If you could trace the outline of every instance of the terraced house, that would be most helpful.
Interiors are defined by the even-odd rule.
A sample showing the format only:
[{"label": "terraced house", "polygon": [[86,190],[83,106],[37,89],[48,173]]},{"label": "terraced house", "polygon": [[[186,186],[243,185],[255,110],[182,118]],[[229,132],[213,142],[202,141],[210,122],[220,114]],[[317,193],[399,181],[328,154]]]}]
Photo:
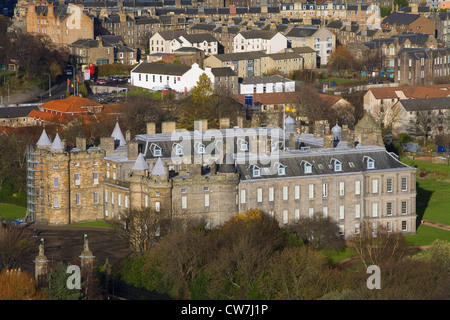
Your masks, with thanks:
[{"label": "terraced house", "polygon": [[103,137],[99,147],[87,147],[84,139],[77,139],[77,147],[67,150],[57,135],[52,143],[44,130],[37,144],[28,150],[28,214],[36,220],[44,220],[52,224],[64,224],[82,221],[120,217],[123,210],[130,208],[148,208],[162,214],[184,216],[194,215],[206,221],[208,227],[213,228],[222,224],[238,212],[256,208],[266,212],[284,226],[297,223],[300,217],[319,215],[331,217],[339,226],[340,232],[346,238],[358,233],[363,223],[369,223],[375,232],[380,225],[391,231],[414,233],[416,229],[415,186],[415,169],[404,164],[380,145],[381,135],[370,116],[366,115],[356,127],[354,132],[336,125],[330,131],[328,123],[320,122],[315,134],[296,134],[291,122],[286,122],[285,129],[264,127],[248,128],[232,126],[230,119],[220,119],[221,129],[208,130],[206,121],[197,121],[193,132],[177,131],[174,122],[161,123],[161,133],[156,133],[156,123],[148,123],[146,133],[137,135],[133,139],[127,134],[123,135],[118,123],[110,137]]}]

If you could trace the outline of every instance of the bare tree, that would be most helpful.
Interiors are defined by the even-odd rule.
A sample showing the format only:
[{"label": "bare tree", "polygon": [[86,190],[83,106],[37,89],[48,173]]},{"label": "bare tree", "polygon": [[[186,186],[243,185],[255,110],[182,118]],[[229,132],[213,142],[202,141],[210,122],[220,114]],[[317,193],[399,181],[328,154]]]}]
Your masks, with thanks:
[{"label": "bare tree", "polygon": [[27,229],[14,226],[8,226],[4,227],[0,224],[0,271],[7,267],[10,268],[18,268],[23,267],[27,253],[33,244],[31,236]]},{"label": "bare tree", "polygon": [[128,242],[135,251],[137,253],[144,253],[160,238],[162,230],[166,228],[168,221],[168,216],[162,212],[158,212],[154,209],[149,208],[135,209],[130,209],[130,208],[120,213],[119,218],[111,219],[110,222],[120,227],[119,236]]},{"label": "bare tree", "polygon": [[403,254],[402,248],[406,247],[406,241],[401,233],[391,231],[379,224],[366,221],[361,225],[359,234],[354,235],[350,240],[353,247],[356,251],[364,264],[366,268],[371,265],[378,265],[395,257],[401,257]]},{"label": "bare tree", "polygon": [[412,135],[418,137],[424,137],[424,146],[426,146],[429,138],[432,134],[433,129],[435,128],[436,122],[436,118],[431,111],[422,110],[416,112],[416,119],[415,123],[411,123],[408,127],[408,132]]}]

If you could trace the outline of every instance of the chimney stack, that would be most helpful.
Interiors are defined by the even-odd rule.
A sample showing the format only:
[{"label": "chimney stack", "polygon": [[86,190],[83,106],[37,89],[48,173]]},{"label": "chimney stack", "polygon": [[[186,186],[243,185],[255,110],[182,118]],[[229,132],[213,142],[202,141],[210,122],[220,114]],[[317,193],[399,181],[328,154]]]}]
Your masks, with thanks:
[{"label": "chimney stack", "polygon": [[156,132],[156,124],[153,122],[148,122],[146,126],[146,133],[149,134],[155,134]]},{"label": "chimney stack", "polygon": [[102,137],[100,140],[100,148],[106,151],[106,154],[109,154],[114,152],[115,148],[115,142],[114,137]]},{"label": "chimney stack", "polygon": [[167,122],[162,122],[162,133],[172,133],[176,131],[176,122],[172,121],[165,121]]},{"label": "chimney stack", "polygon": [[323,148],[327,148],[326,149],[330,148],[334,148],[334,136],[328,134],[323,137]]},{"label": "chimney stack", "polygon": [[80,137],[76,137],[76,148],[77,148],[81,151],[86,151],[86,138]]}]

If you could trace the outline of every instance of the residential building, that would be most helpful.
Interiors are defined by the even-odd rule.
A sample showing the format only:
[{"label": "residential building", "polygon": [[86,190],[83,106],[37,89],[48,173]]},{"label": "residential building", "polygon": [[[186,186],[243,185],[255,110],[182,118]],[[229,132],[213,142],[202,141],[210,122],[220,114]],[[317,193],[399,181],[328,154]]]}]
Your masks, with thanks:
[{"label": "residential building", "polygon": [[268,69],[272,64],[270,57],[262,51],[253,51],[251,52],[247,52],[224,54],[219,54],[210,56],[205,59],[204,63],[205,67],[217,68],[218,67],[230,67],[233,71],[237,73],[238,77],[261,76],[265,74],[269,69]]},{"label": "residential building", "polygon": [[116,62],[127,65],[134,65],[137,61],[137,55],[136,50],[128,47],[120,36],[99,36],[95,39],[80,39],[70,44],[69,43],[70,52],[73,62],[79,64],[88,64],[92,63],[96,65],[108,64]]},{"label": "residential building", "polygon": [[435,35],[435,23],[429,19],[420,14],[413,14],[397,12],[391,12],[381,23],[382,29],[395,29],[398,33],[405,32],[412,32],[428,34]]},{"label": "residential building", "polygon": [[258,94],[262,93],[285,92],[295,92],[295,81],[288,79],[278,75],[272,75],[274,76],[252,77],[247,77],[243,79],[239,85],[239,94]]},{"label": "residential building", "polygon": [[287,40],[285,36],[279,32],[273,31],[249,30],[251,31],[243,31],[238,33],[233,39],[233,50],[235,53],[248,52],[261,51],[267,54],[277,53],[287,48]]},{"label": "residential building", "polygon": [[38,3],[29,1],[25,17],[26,27],[26,32],[39,35],[46,36],[56,45],[65,47],[67,45],[74,42],[79,39],[84,38],[94,38],[94,28],[92,18],[85,14],[83,10],[83,5],[79,4],[71,4],[63,6],[56,6],[52,3],[44,1]]},{"label": "residential building", "polygon": [[324,26],[317,28],[308,26],[306,27],[295,27],[286,33],[286,37],[291,44],[291,48],[302,47],[308,47],[312,48],[316,51],[318,59],[319,60],[318,65],[326,65],[330,56],[331,52],[335,49],[336,45],[336,35],[325,27]]},{"label": "residential building", "polygon": [[177,64],[151,63],[143,62],[131,70],[131,84],[138,87],[156,91],[169,89],[177,92],[186,93],[196,86],[200,76],[205,72],[214,84],[214,78],[210,68],[201,69],[198,64],[194,63],[192,66]]},{"label": "residential building", "polygon": [[422,136],[426,133],[427,137],[434,137],[437,135],[450,133],[450,99],[449,95],[444,97],[413,99],[403,99],[398,101],[393,107],[393,108],[398,116],[392,127],[393,134],[397,136],[401,133],[407,133],[411,135],[418,135]]},{"label": "residential building", "polygon": [[216,94],[229,96],[235,94],[239,93],[239,79],[236,73],[229,67],[220,67],[216,68],[211,68],[211,72],[214,77],[214,89]]}]

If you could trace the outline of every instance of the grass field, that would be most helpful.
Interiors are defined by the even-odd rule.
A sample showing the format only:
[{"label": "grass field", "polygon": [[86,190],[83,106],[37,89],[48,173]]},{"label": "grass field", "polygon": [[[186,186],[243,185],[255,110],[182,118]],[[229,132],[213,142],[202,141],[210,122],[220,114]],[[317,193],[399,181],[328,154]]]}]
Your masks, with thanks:
[{"label": "grass field", "polygon": [[[417,213],[421,219],[450,225],[450,166],[443,164],[437,164],[414,160],[406,157],[401,157],[401,161],[406,164],[417,168],[417,207]],[[421,177],[421,172],[424,177]]]},{"label": "grass field", "polygon": [[114,228],[118,226],[113,225],[103,221],[91,221],[93,222],[76,223],[72,225],[85,226],[102,227],[109,227]]},{"label": "grass field", "polygon": [[448,241],[450,242],[450,231],[445,230],[425,225],[420,225],[417,229],[417,235],[409,235],[405,236],[405,237],[409,246],[423,246],[430,245],[437,239]]},{"label": "grass field", "polygon": [[12,204],[4,203],[0,203],[0,217],[4,220],[11,220],[15,218],[24,218],[26,214],[26,208]]}]

